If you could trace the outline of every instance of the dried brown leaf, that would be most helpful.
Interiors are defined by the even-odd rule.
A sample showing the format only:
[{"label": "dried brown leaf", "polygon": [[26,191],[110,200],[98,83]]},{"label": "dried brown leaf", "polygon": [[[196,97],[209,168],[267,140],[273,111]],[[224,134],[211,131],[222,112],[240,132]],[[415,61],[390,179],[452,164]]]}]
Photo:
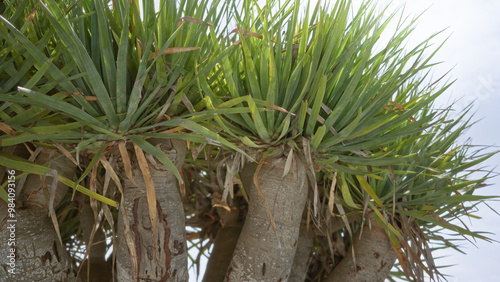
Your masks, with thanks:
[{"label": "dried brown leaf", "polygon": [[303,138],[303,144],[304,154],[306,161],[307,164],[306,173],[309,179],[313,186],[314,195],[313,202],[314,212],[315,216],[318,216],[319,209],[318,205],[319,199],[319,193],[317,185],[316,176],[313,163],[312,160],[310,148],[310,142],[307,138]]},{"label": "dried brown leaf", "polygon": [[61,93],[67,96],[83,96],[85,100],[90,101],[97,101],[98,99],[97,97],[93,96],[84,96],[82,92],[71,92],[63,91],[59,93]]},{"label": "dried brown leaf", "polygon": [[405,110],[404,107],[402,107],[399,103],[392,101],[389,102],[391,103],[395,106],[396,106],[397,109],[401,110]]},{"label": "dried brown leaf", "polygon": [[231,210],[231,209],[227,203],[227,201],[223,200],[216,200],[216,201],[213,205],[213,207],[220,207],[224,209],[228,212],[232,211]]},{"label": "dried brown leaf", "polygon": [[389,165],[390,171],[391,179],[393,186],[393,193],[392,198],[393,202],[392,217],[396,216],[395,215],[396,201],[396,191],[395,176],[394,172],[393,165]]},{"label": "dried brown leaf", "polygon": [[194,107],[190,100],[189,99],[185,94],[184,92],[181,99],[183,103],[186,107],[190,113],[194,113],[195,111]]},{"label": "dried brown leaf", "polygon": [[345,211],[342,205],[340,204],[335,204],[338,210],[341,215],[342,221],[343,221],[346,228],[348,232],[352,239],[353,236],[353,233],[348,219],[346,215]]},{"label": "dried brown leaf", "polygon": [[125,142],[126,141],[122,140],[118,142],[118,146],[122,159],[124,169],[127,177],[134,185],[138,187],[139,186],[136,182],[133,176],[132,168],[130,158],[128,152],[126,148]]},{"label": "dried brown leaf", "polygon": [[26,20],[26,24],[27,23],[31,21],[35,18],[36,12],[39,5],[39,2],[37,2],[37,3],[33,9],[28,16]]},{"label": "dried brown leaf", "polygon": [[274,219],[271,213],[269,204],[263,193],[258,179],[258,175],[264,163],[265,159],[266,158],[263,158],[258,165],[254,174],[253,179],[254,184],[256,187],[259,194],[264,201],[266,205],[268,217],[269,217],[272,227],[275,233],[277,234],[277,227],[275,223]]},{"label": "dried brown leaf", "polygon": [[[172,47],[167,49],[161,53],[162,55],[169,54],[179,53],[193,51],[198,50],[201,48],[199,47]],[[160,55],[160,51],[158,50],[150,55],[148,59],[151,60],[155,58],[159,53]]]},{"label": "dried brown leaf", "polygon": [[396,111],[391,108],[385,105],[384,104],[383,108],[391,112],[395,112]]},{"label": "dried brown leaf", "polygon": [[137,44],[139,44],[140,49],[144,50],[146,47],[144,44],[145,43],[142,43],[137,37],[136,42],[137,40]]},{"label": "dried brown leaf", "polygon": [[[329,129],[332,134],[333,134],[338,138],[340,138],[340,136],[336,130],[331,126],[327,129]],[[322,124],[323,124],[327,121],[320,115],[317,116],[317,121],[321,123]],[[307,111],[307,112],[310,116],[312,112],[312,108],[308,108]]]},{"label": "dried brown leaf", "polygon": [[328,107],[328,106],[323,103],[321,105],[321,109],[328,115],[329,115],[334,111]]},{"label": "dried brown leaf", "polygon": [[292,165],[293,159],[294,159],[293,146],[290,150],[285,163],[285,166],[282,178],[283,180],[289,172]]},{"label": "dried brown leaf", "polygon": [[197,158],[200,153],[204,148],[207,145],[205,144],[201,144],[197,147],[190,146],[188,149],[191,153],[194,161],[196,161]]},{"label": "dried brown leaf", "polygon": [[266,104],[271,108],[279,111],[282,112],[295,116],[295,114],[288,111],[283,108],[278,106],[271,103]]},{"label": "dried brown leaf", "polygon": [[[428,275],[432,277],[432,273],[429,270],[423,263],[420,257],[408,244],[405,240],[399,240],[400,244],[407,250],[408,250],[410,254],[414,261],[416,261],[421,268],[428,273]],[[427,258],[426,261],[428,262]]]},{"label": "dried brown leaf", "polygon": [[456,230],[453,225],[449,223],[449,222],[438,215],[439,214],[433,213],[429,213],[431,214],[427,214],[429,215],[436,219],[437,220],[444,225],[448,226],[451,229]]},{"label": "dried brown leaf", "polygon": [[240,28],[237,28],[233,30],[228,34],[236,33],[237,32],[243,35],[246,35],[254,37],[259,39],[263,39],[263,36],[255,32],[248,30]]},{"label": "dried brown leaf", "polygon": [[[134,240],[133,238],[129,220],[126,212],[121,212],[124,224],[124,232],[129,253],[131,257],[131,261],[132,267],[133,277],[137,277],[138,275],[138,261],[137,252],[135,247]],[[125,209],[124,200],[124,195],[122,192],[121,196],[120,207],[123,211],[127,210]],[[115,253],[117,252],[112,252]]]},{"label": "dried brown leaf", "polygon": [[[228,194],[233,198],[234,198],[233,185],[233,180],[235,176],[237,171],[239,170],[240,164],[241,159],[237,153],[234,157],[232,163],[230,164],[226,161],[225,160],[226,166],[226,173],[224,183],[224,189],[222,197],[222,201],[227,201]],[[227,158],[224,159],[227,160]]]},{"label": "dried brown leaf", "polygon": [[48,188],[49,198],[49,215],[53,224],[58,238],[60,243],[61,243],[61,246],[64,246],[60,232],[59,223],[58,225],[57,215],[54,208],[54,202],[57,188],[59,183],[57,175],[58,174],[56,170],[51,170],[50,172],[45,175],[53,177],[52,183],[50,187],[46,187]]},{"label": "dried brown leaf", "polygon": [[123,188],[121,184],[120,180],[118,176],[113,168],[106,158],[104,156],[102,154],[99,160],[105,169],[107,174],[109,175],[118,188],[121,194],[123,194]]},{"label": "dried brown leaf", "polygon": [[62,146],[61,144],[55,143],[55,145],[61,152],[62,153],[73,163],[81,170],[83,170],[82,169],[79,164],[76,160],[67,149]]},{"label": "dried brown leaf", "polygon": [[[166,116],[165,113],[166,113],[174,98],[176,93],[174,90],[169,96],[167,99],[167,100],[160,111],[157,117],[154,121],[154,123],[157,123],[161,120]],[[177,88],[176,86],[175,88]]]},{"label": "dried brown leaf", "polygon": [[[185,21],[186,21],[198,24],[203,24],[204,22],[203,20],[194,18],[193,17],[185,16],[178,20],[178,26],[180,26],[184,20]],[[210,26],[211,27],[215,27],[209,22],[207,22],[206,25]]]},{"label": "dried brown leaf", "polygon": [[438,214],[434,213],[431,213],[426,215],[426,216],[430,216],[437,220],[444,225],[448,226],[450,229],[455,231],[459,233],[461,236],[472,244],[475,245],[474,243],[461,232],[458,230],[451,224],[446,220],[439,216]]},{"label": "dried brown leaf", "polygon": [[156,195],[154,185],[152,178],[146,158],[141,148],[134,143],[134,147],[139,167],[142,173],[146,188],[146,190],[148,205],[149,214],[152,226],[152,233],[154,238],[155,231],[157,212],[156,203],[157,203],[156,199]]},{"label": "dried brown leaf", "polygon": [[337,181],[337,172],[335,172],[332,178],[332,182],[330,190],[330,194],[328,206],[329,211],[332,216],[336,216],[335,215],[333,212],[335,195],[335,189]]},{"label": "dried brown leaf", "polygon": [[4,123],[0,122],[0,130],[11,136],[13,136],[17,135],[17,132],[8,125]]},{"label": "dried brown leaf", "polygon": [[398,259],[399,263],[403,270],[406,276],[406,277],[410,277],[410,275],[408,269],[407,262],[406,264],[407,259],[404,253],[401,248],[397,248],[390,239],[389,241]]},{"label": "dried brown leaf", "polygon": [[[336,204],[336,206],[338,210],[342,217],[341,217],[348,232],[351,238],[353,238],[353,233],[344,209],[342,205],[338,204]],[[355,254],[354,247],[352,244],[351,247],[353,250],[352,254],[354,265],[356,265],[356,259]]]}]

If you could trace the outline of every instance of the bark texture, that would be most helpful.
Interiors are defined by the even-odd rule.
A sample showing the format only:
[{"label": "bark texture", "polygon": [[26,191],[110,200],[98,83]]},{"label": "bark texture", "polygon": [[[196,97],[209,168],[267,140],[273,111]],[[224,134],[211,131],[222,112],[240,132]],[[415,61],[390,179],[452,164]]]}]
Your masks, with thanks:
[{"label": "bark texture", "polygon": [[300,230],[299,237],[297,245],[297,249],[295,255],[291,271],[290,278],[287,280],[290,282],[304,282],[307,276],[311,255],[314,245],[313,238],[311,230],[307,230],[306,224],[302,224]]},{"label": "bark texture", "polygon": [[[129,222],[136,253],[131,253],[128,247],[124,231],[125,226],[122,215],[120,214],[118,224],[117,271],[117,281],[188,281],[185,218],[183,206],[178,188],[178,182],[174,175],[169,171],[157,160],[149,155],[148,164],[155,187],[157,203],[157,217],[154,237],[150,219],[144,179],[138,166],[134,164],[133,173],[137,186],[127,179],[124,184],[125,210],[121,209],[120,213],[125,212]],[[152,144],[164,151],[169,158],[179,170],[184,161],[186,147],[184,141],[176,140],[149,140]],[[138,277],[134,277],[131,259],[138,259]]]},{"label": "bark texture", "polygon": [[[354,236],[354,240],[345,257],[335,268],[326,281],[328,282],[347,281],[371,281],[375,282],[380,281],[384,281],[387,277],[397,257],[391,246],[389,239],[384,230],[376,223],[372,220],[371,228],[365,223],[361,238],[359,238],[359,230]],[[354,248],[356,260],[356,264],[354,263],[352,254]]]},{"label": "bark texture", "polygon": [[238,219],[239,217],[239,209],[233,209],[230,213],[224,214],[223,208],[218,208],[218,211],[224,223],[224,227],[218,230],[217,234],[210,257],[208,261],[206,270],[203,278],[203,282],[218,282],[223,281],[228,268],[239,237],[240,236],[243,225]]},{"label": "bark texture", "polygon": [[[52,194],[54,207],[60,202],[67,190],[66,186],[59,182],[53,192],[49,192],[53,183],[54,178],[50,176],[29,175],[23,185],[16,179],[16,209],[15,218],[11,218],[4,212],[6,203],[0,201],[1,210],[0,219],[0,268],[0,281],[77,281],[76,274],[73,263],[65,248],[61,245],[53,224],[48,214],[50,197]],[[49,166],[60,174],[71,179],[76,166],[64,157],[53,162]],[[36,159],[37,163],[42,164],[59,155],[43,149]],[[14,274],[8,272],[11,252],[11,248],[15,248],[15,269]],[[18,147],[14,155],[26,157],[24,149]],[[6,227],[15,226],[12,233]],[[43,189],[42,178],[47,187]],[[7,244],[8,242],[14,242],[16,246]],[[15,240],[8,241],[9,237]]]},{"label": "bark texture", "polygon": [[[254,183],[253,178],[257,166],[248,163],[241,171],[240,176],[245,188],[249,194],[249,208],[243,228],[226,275],[225,281],[288,281],[297,245],[302,214],[307,196],[306,175],[303,163],[297,160],[291,169],[288,175],[282,178],[285,166],[285,158],[266,159],[262,165],[258,178],[262,192],[269,206],[266,203],[259,193]],[[274,231],[267,211],[268,207],[276,224],[277,232]]]},{"label": "bark texture", "polygon": [[67,251],[60,244],[54,228],[50,219],[47,215],[47,210],[39,208],[33,208],[29,209],[19,209],[17,212],[17,220],[15,241],[16,243],[16,261],[15,274],[7,273],[9,267],[6,260],[8,254],[9,247],[3,245],[7,242],[5,223],[0,224],[3,228],[0,237],[1,243],[0,253],[2,264],[0,271],[0,281],[45,281],[49,282],[56,281],[76,281],[76,271]]}]

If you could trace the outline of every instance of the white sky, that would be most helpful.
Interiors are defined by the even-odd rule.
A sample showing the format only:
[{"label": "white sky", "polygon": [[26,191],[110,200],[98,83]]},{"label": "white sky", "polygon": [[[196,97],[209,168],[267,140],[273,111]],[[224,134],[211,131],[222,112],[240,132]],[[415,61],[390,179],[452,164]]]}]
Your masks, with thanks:
[{"label": "white sky", "polygon": [[[452,101],[462,98],[456,107],[458,111],[471,101],[476,101],[474,109],[476,113],[475,118],[480,121],[467,132],[467,137],[473,137],[473,144],[484,145],[500,145],[500,0],[394,0],[390,7],[393,10],[405,4],[405,13],[409,15],[417,15],[427,9],[418,22],[417,28],[413,34],[410,43],[417,44],[432,34],[443,29],[448,28],[435,42],[438,44],[447,37],[451,35],[444,47],[436,55],[435,60],[444,62],[435,68],[434,77],[438,78],[453,67],[448,79],[458,79],[437,103],[447,105]],[[457,282],[480,282],[499,281],[500,243],[489,243],[477,241],[477,249],[469,243],[464,243],[462,248],[468,255],[463,255],[455,251],[449,250],[438,253],[449,257],[437,260],[438,265],[457,264],[442,271],[452,276],[448,281]],[[491,237],[500,242],[500,217],[482,204],[480,210],[476,215],[484,218],[472,222],[469,226],[473,230],[489,231],[495,233]],[[481,190],[483,195],[500,195],[500,184],[496,184]],[[500,154],[486,162],[490,169],[500,164]],[[500,212],[500,201],[489,204]],[[378,0],[381,5],[390,4],[390,0]],[[500,177],[489,181],[500,183]],[[192,271],[190,281],[196,281]],[[353,0],[355,4],[362,0]],[[500,173],[500,168],[495,170]]]}]

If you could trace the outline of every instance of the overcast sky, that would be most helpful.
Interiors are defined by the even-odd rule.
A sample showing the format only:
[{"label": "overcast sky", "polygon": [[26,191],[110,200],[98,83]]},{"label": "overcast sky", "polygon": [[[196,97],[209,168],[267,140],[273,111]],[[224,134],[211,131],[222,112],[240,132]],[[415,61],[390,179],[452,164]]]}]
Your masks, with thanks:
[{"label": "overcast sky", "polygon": [[[410,45],[419,43],[434,33],[447,28],[441,37],[437,38],[434,42],[438,43],[450,36],[447,42],[437,54],[434,60],[444,62],[434,69],[434,76],[438,78],[452,68],[448,78],[457,80],[438,102],[441,105],[446,105],[461,98],[455,107],[458,112],[471,101],[475,101],[475,120],[481,120],[468,131],[464,138],[471,137],[476,145],[500,145],[500,0],[393,0],[378,0],[381,5],[390,5],[390,10],[394,10],[404,5],[406,15],[416,15],[427,10],[420,18],[416,29],[411,38]],[[500,243],[489,243],[477,241],[477,248],[469,243],[462,243],[467,256],[451,250],[444,251],[438,254],[448,256],[437,261],[437,265],[457,265],[442,270],[446,274],[451,275],[449,282],[490,282],[499,281],[500,265]],[[476,215],[483,218],[467,223],[471,229],[477,231],[489,231],[496,234],[489,236],[500,242],[500,217],[483,204],[479,211]],[[488,183],[499,183],[481,189],[480,195],[500,195],[500,176]],[[486,162],[490,169],[500,164],[500,154]],[[500,201],[489,204],[500,213]],[[193,276],[189,281],[196,281]],[[355,4],[361,0],[353,0]],[[500,167],[494,171],[500,172]]]}]

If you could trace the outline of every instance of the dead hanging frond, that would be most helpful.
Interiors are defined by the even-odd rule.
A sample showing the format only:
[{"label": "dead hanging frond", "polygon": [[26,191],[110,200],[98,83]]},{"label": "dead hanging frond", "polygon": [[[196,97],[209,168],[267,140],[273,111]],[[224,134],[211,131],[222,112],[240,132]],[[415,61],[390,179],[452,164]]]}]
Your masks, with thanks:
[{"label": "dead hanging frond", "polygon": [[311,151],[310,142],[307,138],[302,138],[302,146],[307,166],[306,170],[306,174],[308,178],[309,182],[314,193],[313,196],[313,201],[314,213],[315,217],[319,217],[319,206],[318,208],[319,200],[319,194],[315,170],[311,155]]},{"label": "dead hanging frond", "polygon": [[282,179],[284,179],[288,174],[289,173],[292,166],[293,162],[295,162],[294,157],[294,148],[292,147],[291,146],[286,160],[285,167],[283,173]]},{"label": "dead hanging frond", "polygon": [[330,214],[330,215],[335,216],[334,212],[333,214],[335,195],[335,189],[337,181],[337,172],[335,172],[332,177],[332,183],[330,189],[328,206],[328,210]]},{"label": "dead hanging frond", "polygon": [[[156,244],[154,236],[156,228],[157,212],[157,205],[156,194],[153,180],[151,174],[149,166],[144,153],[141,148],[134,143],[134,148],[138,163],[140,169],[143,177],[146,188],[146,193],[148,205],[149,216],[152,226],[153,244]],[[156,253],[153,254],[156,255]]]},{"label": "dead hanging frond", "polygon": [[[252,31],[244,29],[237,27],[239,28],[236,28],[229,33],[228,36],[234,33],[237,33],[241,35],[239,36],[249,36],[260,39],[264,39],[262,35]],[[240,44],[241,43],[241,39],[240,39],[233,43],[233,46],[236,46]]]},{"label": "dead hanging frond", "polygon": [[163,51],[159,50],[149,55],[148,60],[152,60],[158,56],[158,55],[162,55],[180,53],[192,51],[200,50],[200,47],[169,47],[171,48],[167,48]]},{"label": "dead hanging frond", "polygon": [[[221,186],[223,182],[222,191],[223,189],[222,197],[219,202],[215,203],[213,207],[221,207],[229,212],[231,210],[228,204],[228,195],[233,199],[234,197],[234,193],[233,189],[235,177],[238,172],[243,165],[244,159],[241,158],[241,153],[237,152],[232,157],[232,162],[227,162],[230,157],[226,157],[219,165],[217,171],[217,176],[219,180]],[[222,176],[221,169],[223,164],[225,164],[226,170],[225,179],[222,183]]]},{"label": "dead hanging frond", "polygon": [[[124,233],[126,242],[131,259],[133,277],[137,277],[139,268],[138,263],[137,251],[135,245],[132,233],[130,222],[128,217],[125,213],[121,213],[124,226]],[[124,192],[123,187],[119,178],[113,167],[107,159],[102,155],[99,160],[105,169],[105,179],[109,184],[109,179],[113,180],[121,195],[120,203],[119,208],[125,211],[125,203]],[[116,262],[116,252],[113,252],[113,266]],[[112,222],[112,215],[108,220],[108,222]],[[109,217],[109,215],[106,216]]]},{"label": "dead hanging frond", "polygon": [[178,21],[178,27],[180,27],[184,21],[190,22],[193,23],[200,24],[200,25],[205,23],[208,26],[213,28],[214,27],[211,23],[207,21],[203,21],[203,20],[188,16],[183,16],[185,17],[181,17]]},{"label": "dead hanging frond", "polygon": [[17,132],[8,125],[2,122],[0,122],[0,130],[7,134],[11,136],[15,136],[19,134],[18,132]]},{"label": "dead hanging frond", "polygon": [[[48,188],[49,200],[48,208],[49,210],[49,217],[50,217],[55,229],[58,238],[62,247],[64,245],[61,237],[59,225],[56,214],[54,208],[54,202],[56,194],[56,191],[59,183],[58,176],[57,178],[58,172],[54,169],[47,173],[44,178],[48,177],[52,177],[52,182]],[[44,184],[45,184],[43,180],[42,182]]]},{"label": "dead hanging frond", "polygon": [[59,151],[63,154],[76,166],[82,171],[84,171],[83,170],[80,165],[70,152],[60,144],[58,143],[53,144],[58,148]]},{"label": "dead hanging frond", "polygon": [[[349,234],[350,238],[354,238],[353,234],[349,221],[347,217],[344,209],[342,205],[338,204],[336,204],[336,206],[339,212],[344,223],[345,227]],[[353,248],[352,255],[355,266],[356,264],[356,260],[354,246],[350,246]]]}]

